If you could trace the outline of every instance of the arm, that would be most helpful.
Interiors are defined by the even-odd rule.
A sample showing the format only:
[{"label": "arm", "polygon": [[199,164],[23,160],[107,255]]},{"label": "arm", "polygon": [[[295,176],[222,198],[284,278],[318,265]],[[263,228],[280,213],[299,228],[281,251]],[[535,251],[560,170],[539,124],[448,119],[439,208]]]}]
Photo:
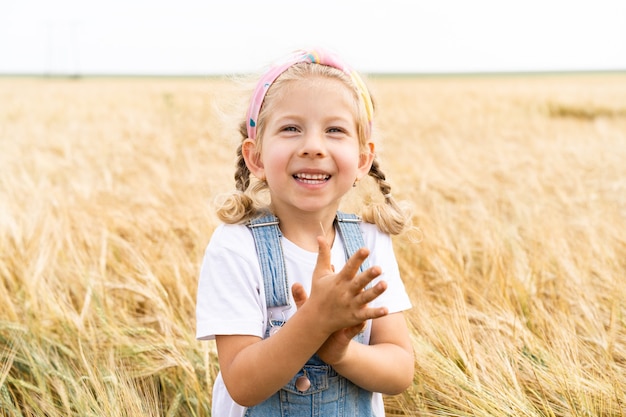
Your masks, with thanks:
[{"label": "arm", "polygon": [[362,273],[358,273],[359,266],[368,255],[367,249],[361,249],[350,258],[342,270],[335,274],[330,263],[330,247],[321,236],[318,240],[320,248],[316,267],[313,274],[311,295],[306,304],[301,307],[274,336],[263,340],[255,336],[235,335],[216,337],[220,368],[224,382],[233,400],[244,406],[251,406],[261,402],[276,392],[290,380],[333,333],[341,329],[360,325],[364,321],[385,316],[387,312],[386,308],[368,308],[367,304],[380,295],[387,288],[382,282],[363,292],[364,287],[381,273],[379,268],[371,268]]},{"label": "arm", "polygon": [[[412,382],[414,373],[414,356],[408,330],[403,313],[399,312],[373,320],[370,341],[370,345],[364,345],[351,339],[364,327],[364,323],[334,332],[320,348],[317,352],[321,359],[330,365],[340,374],[366,390],[392,395],[396,395],[406,390]],[[300,284],[295,284],[292,290],[296,304],[299,308],[305,305],[306,293]]]},{"label": "arm", "polygon": [[262,339],[255,336],[236,335],[228,336],[216,336],[219,362],[224,382],[233,400],[242,406],[253,406],[263,401],[284,386],[301,368],[323,342],[326,336],[312,319],[311,315],[304,311],[296,313],[273,337]]},{"label": "arm", "polygon": [[338,373],[350,380],[364,389],[389,395],[395,395],[399,394],[408,388],[412,382],[414,373],[414,360],[413,351],[403,313],[399,312],[373,320],[371,334],[370,345],[366,345],[350,340],[344,355],[336,362],[331,364]]}]

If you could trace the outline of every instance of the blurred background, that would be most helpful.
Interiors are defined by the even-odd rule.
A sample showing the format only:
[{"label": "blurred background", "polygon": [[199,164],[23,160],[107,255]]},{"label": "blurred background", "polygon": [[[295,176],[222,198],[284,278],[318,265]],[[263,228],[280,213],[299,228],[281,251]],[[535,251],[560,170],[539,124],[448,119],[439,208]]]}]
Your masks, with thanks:
[{"label": "blurred background", "polygon": [[360,71],[372,73],[442,73],[612,71],[626,70],[626,2],[619,0],[514,0],[510,1],[480,0],[470,2],[459,0],[424,1],[392,0],[320,0],[313,1],[195,0],[119,0],[97,1],[62,0],[1,0],[0,5],[0,74],[67,75],[172,75],[197,76],[255,71],[285,53],[297,48],[318,45],[333,49],[343,55]]},{"label": "blurred background", "polygon": [[[415,308],[406,314],[416,358],[414,384],[402,395],[384,398],[388,416],[557,417],[626,416],[626,17],[626,0],[414,0],[315,0],[309,1],[243,0],[0,0],[0,416],[209,417],[212,386],[219,368],[214,344],[195,340],[196,287],[202,255],[219,220],[214,213],[214,197],[234,189],[235,156],[248,98],[238,81],[217,75],[255,72],[293,49],[317,45],[333,49],[364,73],[376,100],[377,154],[396,197],[413,205],[414,233],[394,237],[394,246],[403,281]],[[383,199],[372,181],[362,181],[353,193],[366,193],[374,187],[373,198]],[[353,206],[363,206],[361,194],[353,194]]]}]

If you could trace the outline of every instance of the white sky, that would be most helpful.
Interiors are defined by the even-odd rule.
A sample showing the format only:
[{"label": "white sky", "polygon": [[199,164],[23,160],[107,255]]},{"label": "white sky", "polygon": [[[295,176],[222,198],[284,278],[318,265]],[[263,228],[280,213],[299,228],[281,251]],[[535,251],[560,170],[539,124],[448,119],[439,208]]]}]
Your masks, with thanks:
[{"label": "white sky", "polygon": [[307,1],[245,0],[0,0],[0,73],[69,74],[213,74],[255,71],[293,49],[316,45],[328,47],[343,55],[354,67],[364,72],[416,72],[420,73],[526,71],[597,70],[626,70],[626,0],[311,0]]}]

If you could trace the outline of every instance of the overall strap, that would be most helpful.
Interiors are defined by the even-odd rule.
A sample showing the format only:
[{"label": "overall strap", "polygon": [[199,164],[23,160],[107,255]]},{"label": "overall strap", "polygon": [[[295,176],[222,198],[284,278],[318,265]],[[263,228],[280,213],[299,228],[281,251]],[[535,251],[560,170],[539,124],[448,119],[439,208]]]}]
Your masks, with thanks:
[{"label": "overall strap", "polygon": [[282,235],[278,226],[279,222],[278,218],[271,214],[270,214],[250,220],[247,224],[253,235],[257,254],[264,282],[264,286],[267,308],[286,306],[290,306],[289,289],[281,241]]},{"label": "overall strap", "polygon": [[[336,217],[336,223],[339,234],[344,246],[346,260],[350,258],[358,249],[365,246],[362,232],[360,226],[361,218],[355,214],[345,213],[338,211]],[[353,339],[362,344],[365,344],[365,337],[364,332],[360,332]],[[361,272],[365,271],[369,266],[368,259],[365,259],[358,270]],[[370,288],[372,283],[369,283],[365,288]]]},{"label": "overall strap", "polygon": [[[365,246],[362,232],[359,225],[362,220],[360,217],[354,214],[339,212],[337,212],[336,221],[337,227],[345,249],[346,256],[346,260],[356,252],[360,248]],[[361,265],[359,270],[362,272],[366,270],[369,266],[368,259],[366,259]]]},{"label": "overall strap", "polygon": [[[279,222],[278,218],[271,214],[267,214],[247,222],[247,226],[252,232],[264,282],[264,286],[267,308],[273,307],[290,306],[289,288],[281,242],[282,235],[278,226]],[[365,246],[361,230],[359,226],[361,219],[356,215],[337,211],[336,224],[345,249],[346,260],[360,248]],[[360,267],[361,272],[369,267],[367,258]]]}]

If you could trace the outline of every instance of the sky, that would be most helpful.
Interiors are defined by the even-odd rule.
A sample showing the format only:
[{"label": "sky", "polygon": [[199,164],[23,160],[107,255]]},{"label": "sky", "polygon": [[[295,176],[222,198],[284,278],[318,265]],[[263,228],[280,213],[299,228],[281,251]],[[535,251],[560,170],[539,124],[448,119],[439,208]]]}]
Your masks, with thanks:
[{"label": "sky", "polygon": [[256,72],[294,49],[321,46],[339,53],[358,70],[367,73],[447,73],[626,70],[626,0],[311,0],[307,1],[243,0],[0,0],[0,74],[59,74],[206,75]]}]

